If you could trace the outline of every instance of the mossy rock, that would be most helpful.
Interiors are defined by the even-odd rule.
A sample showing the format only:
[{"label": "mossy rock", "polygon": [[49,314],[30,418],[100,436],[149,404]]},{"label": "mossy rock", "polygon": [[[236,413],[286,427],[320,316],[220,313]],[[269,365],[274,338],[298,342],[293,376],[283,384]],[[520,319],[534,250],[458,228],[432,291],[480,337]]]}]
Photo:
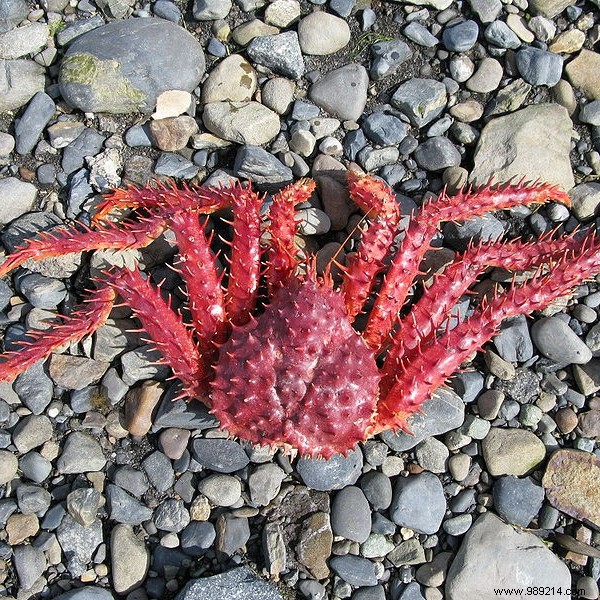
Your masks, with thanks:
[{"label": "mossy rock", "polygon": [[205,60],[203,51],[198,41],[182,27],[168,21],[156,18],[134,18],[112,22],[82,35],[73,42],[65,54],[60,66],[59,81],[61,93],[68,104],[85,112],[129,113],[134,112],[149,112],[154,109],[157,96],[166,90],[182,90],[191,91],[198,85],[205,70]]}]

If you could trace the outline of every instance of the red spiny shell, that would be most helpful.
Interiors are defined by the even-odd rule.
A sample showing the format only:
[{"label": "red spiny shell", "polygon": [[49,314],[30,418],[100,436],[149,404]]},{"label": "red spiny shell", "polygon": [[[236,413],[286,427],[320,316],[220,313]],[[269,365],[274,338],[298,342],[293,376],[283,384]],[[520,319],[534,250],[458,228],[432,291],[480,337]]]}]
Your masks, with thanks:
[{"label": "red spiny shell", "polygon": [[346,453],[367,436],[376,407],[380,377],[373,353],[351,326],[340,294],[308,278],[304,281],[293,281],[277,290],[271,303],[257,319],[234,329],[230,338],[221,348],[213,382],[212,411],[229,432],[257,444],[291,445],[304,454],[320,455],[326,458],[337,452]]}]

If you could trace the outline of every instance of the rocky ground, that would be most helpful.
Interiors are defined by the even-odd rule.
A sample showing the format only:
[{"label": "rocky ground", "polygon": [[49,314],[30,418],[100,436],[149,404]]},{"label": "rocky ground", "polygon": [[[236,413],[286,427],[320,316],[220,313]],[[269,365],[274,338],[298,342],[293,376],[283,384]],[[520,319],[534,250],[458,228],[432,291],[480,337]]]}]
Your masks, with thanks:
[{"label": "rocky ground", "polygon": [[[73,599],[330,598],[417,600],[512,597],[599,598],[600,465],[595,441],[600,434],[600,286],[593,282],[579,287],[573,297],[534,319],[517,318],[505,324],[493,343],[413,420],[413,435],[387,433],[327,462],[274,453],[227,438],[201,404],[174,400],[178,392],[150,346],[141,341],[130,312],[120,307],[94,336],[29,369],[12,384],[0,384],[0,597]],[[344,201],[336,176],[352,162],[392,184],[406,213],[439,189],[523,177],[556,183],[571,195],[572,207],[552,203],[538,210],[520,209],[445,226],[435,243],[452,256],[472,239],[493,239],[505,233],[533,238],[553,229],[595,228],[600,200],[600,55],[594,48],[600,38],[598,2],[562,0],[425,0],[418,2],[256,0],[137,3],[133,0],[46,0],[34,5],[21,0],[0,0],[0,206],[1,242],[7,254],[28,237],[74,219],[87,222],[100,193],[126,183],[142,184],[153,178],[217,183],[250,178],[268,193],[301,176],[318,177],[320,194],[302,208],[299,242],[326,262],[355,231],[359,212]],[[16,348],[29,328],[51,328],[57,313],[67,314],[81,297],[87,276],[110,263],[139,263],[173,291],[180,283],[166,266],[175,252],[168,233],[146,251],[71,256],[26,266],[0,282],[0,313],[5,349]],[[468,313],[472,299],[467,296],[458,311]]]}]

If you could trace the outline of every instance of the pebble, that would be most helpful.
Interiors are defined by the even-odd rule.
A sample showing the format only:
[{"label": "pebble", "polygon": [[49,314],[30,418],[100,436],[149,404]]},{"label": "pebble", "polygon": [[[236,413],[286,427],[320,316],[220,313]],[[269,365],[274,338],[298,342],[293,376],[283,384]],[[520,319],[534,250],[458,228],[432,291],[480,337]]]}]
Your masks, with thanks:
[{"label": "pebble", "polygon": [[377,584],[377,577],[374,563],[368,559],[348,554],[343,556],[334,556],[330,561],[331,569],[346,582],[356,587],[373,586]]},{"label": "pebble", "polygon": [[293,31],[283,33],[279,33],[274,35],[263,35],[254,37],[247,47],[247,53],[251,60],[267,67],[276,73],[294,79],[298,79],[304,74],[305,68],[304,60],[302,54],[297,33]]},{"label": "pebble", "polygon": [[557,84],[562,75],[563,61],[562,57],[558,54],[546,51],[530,46],[519,50],[516,55],[516,64],[520,74],[526,82],[535,85],[544,85],[551,87]]},{"label": "pebble", "polygon": [[520,476],[526,474],[532,470],[545,458],[546,450],[542,441],[534,434],[526,430],[514,429],[505,429],[497,427],[492,427],[489,433],[482,441],[482,451],[486,466],[491,475],[495,476],[508,475]]},{"label": "pebble", "polygon": [[56,108],[54,101],[45,92],[39,92],[35,94],[15,126],[15,150],[20,154],[26,154],[32,151],[42,134],[45,127],[53,116]]},{"label": "pebble", "polygon": [[541,353],[548,358],[558,363],[565,364],[585,364],[589,362],[592,357],[592,352],[588,347],[561,318],[554,317],[549,317],[538,320],[534,323],[531,329],[531,337],[534,344]]},{"label": "pebble", "polygon": [[482,60],[473,74],[466,82],[466,86],[470,91],[480,93],[488,93],[497,89],[504,74],[502,66],[498,60],[489,57]]},{"label": "pebble", "polygon": [[31,590],[38,579],[44,572],[47,566],[46,558],[44,554],[41,550],[30,545],[16,545],[13,550],[13,562],[18,578],[20,587],[25,591]]},{"label": "pebble", "polygon": [[390,505],[392,500],[392,486],[390,478],[381,472],[373,470],[366,473],[359,480],[360,487],[373,510],[378,511],[387,509]]},{"label": "pebble", "polygon": [[472,20],[467,20],[460,23],[444,28],[442,40],[446,49],[455,52],[465,52],[471,49],[476,43],[479,32],[479,28],[476,22]]},{"label": "pebble", "polygon": [[112,529],[110,546],[111,552],[112,578],[113,588],[117,594],[126,594],[134,590],[142,585],[146,577],[150,562],[149,553],[143,538],[135,534],[132,525],[118,524]]},{"label": "pebble", "polygon": [[379,80],[391,75],[405,62],[410,59],[412,55],[412,51],[408,45],[403,41],[399,40],[388,40],[378,42],[372,45],[370,50],[372,59],[370,69],[370,75],[372,79]]},{"label": "pebble", "polygon": [[0,209],[0,224],[5,225],[16,219],[32,209],[37,197],[37,189],[30,183],[24,182],[14,177],[8,177],[0,180],[0,192],[4,200]]},{"label": "pebble", "polygon": [[346,20],[323,11],[317,11],[311,13],[300,20],[298,24],[298,39],[301,49],[304,54],[321,56],[332,54],[345,47],[350,42],[350,29]]},{"label": "pebble", "polygon": [[110,518],[118,523],[122,523],[132,525],[138,525],[152,517],[153,511],[141,502],[131,496],[127,492],[117,485],[109,484],[106,491]]},{"label": "pebble", "polygon": [[369,79],[366,69],[361,64],[350,64],[329,72],[310,87],[309,94],[311,101],[334,117],[344,120],[356,120],[361,116],[366,104]]},{"label": "pebble", "polygon": [[416,21],[412,21],[403,29],[403,35],[418,45],[431,48],[437,45],[440,41],[423,25]]},{"label": "pebble", "polygon": [[413,78],[398,86],[391,99],[392,105],[399,109],[410,121],[415,126],[420,128],[429,123],[439,116],[442,112],[446,105],[447,99],[446,89],[443,84],[435,80],[419,78]]},{"label": "pebble", "polygon": [[198,490],[216,506],[230,507],[237,503],[241,496],[241,485],[239,480],[234,477],[229,475],[216,474],[210,475],[201,481],[198,486]]},{"label": "pebble", "polygon": [[309,487],[316,490],[328,491],[341,489],[348,485],[354,485],[360,476],[363,463],[362,452],[358,448],[348,453],[345,457],[337,454],[327,461],[302,457],[298,461],[296,468],[304,483]]},{"label": "pebble", "polygon": [[446,503],[440,481],[434,474],[425,472],[417,475],[410,475],[405,478],[399,478],[394,486],[392,502],[390,506],[390,518],[398,525],[412,529],[420,533],[432,534],[437,532],[441,524],[446,508]]},{"label": "pebble", "polygon": [[366,541],[371,531],[371,515],[369,505],[366,496],[360,488],[355,486],[347,486],[338,492],[333,501],[331,509],[331,527],[334,534],[359,543],[362,543]]},{"label": "pebble", "polygon": [[0,450],[0,485],[3,485],[9,482],[16,476],[19,465],[19,460],[13,453],[7,450]]},{"label": "pebble", "polygon": [[282,482],[286,476],[285,471],[275,464],[269,463],[256,466],[248,479],[248,485],[251,501],[258,506],[267,506],[276,497],[279,492]]}]

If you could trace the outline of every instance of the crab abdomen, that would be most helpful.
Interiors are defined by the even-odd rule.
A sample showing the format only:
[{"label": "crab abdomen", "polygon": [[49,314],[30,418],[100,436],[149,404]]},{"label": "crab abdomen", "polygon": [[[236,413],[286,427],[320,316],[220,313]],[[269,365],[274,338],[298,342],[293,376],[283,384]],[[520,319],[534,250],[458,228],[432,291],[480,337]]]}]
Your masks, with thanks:
[{"label": "crab abdomen", "polygon": [[242,326],[235,327],[229,340],[221,347],[213,381],[211,410],[229,432],[257,444],[296,447],[301,453],[328,458],[334,453],[346,453],[367,436],[377,401],[380,377],[373,353],[352,327],[346,313],[341,295],[309,278],[305,281],[296,281],[279,289],[261,316]]}]

